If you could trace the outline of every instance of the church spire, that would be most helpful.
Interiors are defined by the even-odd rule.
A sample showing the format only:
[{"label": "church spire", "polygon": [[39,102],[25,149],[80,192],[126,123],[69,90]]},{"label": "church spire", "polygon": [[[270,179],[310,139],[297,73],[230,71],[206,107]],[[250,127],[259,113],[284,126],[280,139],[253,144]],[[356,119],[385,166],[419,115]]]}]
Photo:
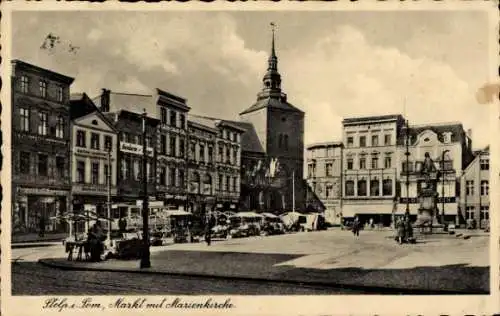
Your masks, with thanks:
[{"label": "church spire", "polygon": [[278,71],[278,59],[276,54],[275,45],[275,30],[276,26],[274,22],[271,22],[272,39],[271,46],[271,53],[268,59],[268,66],[267,71],[263,78],[263,87],[262,91],[259,95],[259,98],[277,97],[281,97],[281,77]]}]

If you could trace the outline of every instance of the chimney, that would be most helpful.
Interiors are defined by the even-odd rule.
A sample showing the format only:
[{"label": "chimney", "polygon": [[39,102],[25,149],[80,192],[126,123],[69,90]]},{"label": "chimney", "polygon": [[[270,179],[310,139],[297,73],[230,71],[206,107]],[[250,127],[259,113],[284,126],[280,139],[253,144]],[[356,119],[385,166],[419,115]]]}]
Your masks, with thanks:
[{"label": "chimney", "polygon": [[100,110],[103,112],[109,112],[110,108],[110,90],[106,89],[102,89],[101,100],[101,105]]},{"label": "chimney", "polygon": [[472,151],[472,129],[468,129],[467,132],[468,146]]}]

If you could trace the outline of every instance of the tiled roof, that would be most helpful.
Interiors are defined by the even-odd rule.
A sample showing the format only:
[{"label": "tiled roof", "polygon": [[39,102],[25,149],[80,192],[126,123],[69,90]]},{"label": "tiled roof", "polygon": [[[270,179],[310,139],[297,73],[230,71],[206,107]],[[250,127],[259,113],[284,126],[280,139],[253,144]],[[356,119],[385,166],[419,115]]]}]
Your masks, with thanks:
[{"label": "tiled roof", "polygon": [[191,122],[206,128],[214,132],[218,131],[217,130],[216,122],[218,122],[214,119],[208,118],[206,117],[193,115],[189,115],[188,123],[192,123]]},{"label": "tiled roof", "polygon": [[242,151],[247,152],[261,153],[265,153],[265,151],[261,144],[254,126],[253,124],[247,122],[235,121],[228,121],[233,124],[245,130],[245,131],[242,135],[242,140],[241,138],[242,146]]},{"label": "tiled roof", "polygon": [[[453,133],[451,135],[451,142],[460,142],[465,136],[465,132],[461,123],[451,123],[449,124],[435,124],[412,126],[410,124],[409,131],[409,135],[411,139],[411,144],[414,144],[417,140],[418,135],[426,130],[430,130],[437,134],[438,139],[442,142],[444,141],[443,134],[447,132]],[[407,131],[403,130],[401,141],[402,145],[406,136],[406,132]]]},{"label": "tiled roof", "polygon": [[329,142],[324,142],[314,143],[307,145],[307,147],[305,148],[309,149],[307,150],[319,147],[328,147],[326,146],[338,147],[343,146],[343,143],[340,141],[331,141]]},{"label": "tiled roof", "polygon": [[71,119],[75,119],[84,116],[93,112],[98,111],[98,109],[89,97],[84,93],[72,93],[70,96],[70,115]]},{"label": "tiled roof", "polygon": [[351,118],[347,118],[343,119],[342,124],[364,123],[367,122],[375,121],[394,120],[404,120],[403,116],[399,114],[391,114],[391,115],[371,116],[361,117]]},{"label": "tiled roof", "polygon": [[281,99],[275,98],[265,98],[267,99],[263,99],[259,100],[250,107],[239,114],[244,114],[256,111],[267,107],[280,109],[288,111],[304,113],[301,110],[286,101],[282,101]]}]

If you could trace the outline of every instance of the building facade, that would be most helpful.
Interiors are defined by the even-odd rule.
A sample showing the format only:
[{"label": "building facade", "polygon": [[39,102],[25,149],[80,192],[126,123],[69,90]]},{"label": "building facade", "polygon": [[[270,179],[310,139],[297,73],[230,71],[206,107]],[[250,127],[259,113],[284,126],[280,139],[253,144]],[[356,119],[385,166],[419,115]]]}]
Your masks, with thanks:
[{"label": "building facade", "polygon": [[315,143],[307,146],[307,182],[312,191],[318,199],[323,203],[325,218],[330,224],[340,224],[341,217],[342,185],[342,160],[343,144],[340,142]]},{"label": "building facade", "polygon": [[108,195],[112,200],[116,199],[117,193],[116,179],[117,161],[117,133],[112,124],[97,110],[86,115],[72,119],[72,137],[71,141],[72,145],[71,163],[72,191],[71,189],[73,211],[76,213],[84,213],[85,209],[93,209],[99,216],[107,216],[108,199]]},{"label": "building facade", "polygon": [[155,99],[158,111],[160,123],[158,127],[157,151],[156,184],[156,196],[159,201],[163,201],[166,206],[174,208],[185,208],[187,203],[187,196],[186,191],[188,187],[186,182],[187,176],[187,152],[188,142],[187,135],[188,129],[187,114],[190,109],[186,104],[186,100],[182,98],[156,88],[156,94]]},{"label": "building facade", "polygon": [[70,205],[70,88],[73,78],[14,59],[12,63],[12,165],[12,233],[37,232],[41,230],[49,232],[67,231],[68,227],[67,223],[57,218],[68,212]]},{"label": "building facade", "polygon": [[461,223],[469,223],[474,220],[477,228],[486,228],[489,224],[490,196],[489,198],[490,162],[489,146],[487,148],[474,152],[475,156],[471,163],[465,168],[461,177],[460,178],[460,195],[459,206],[461,221]]},{"label": "building facade", "polygon": [[240,120],[254,126],[246,129],[250,132],[249,137],[257,136],[256,141],[248,139],[251,143],[258,142],[258,147],[262,148],[263,154],[252,152],[248,159],[243,156],[242,177],[246,181],[242,188],[241,206],[246,209],[276,212],[291,211],[295,206],[295,209],[304,209],[306,193],[303,175],[304,157],[304,112],[288,102],[287,95],[281,91],[281,76],[278,70],[278,60],[275,49],[274,33],[273,33],[271,53],[268,61],[267,71],[263,78],[263,86],[261,91],[257,96],[257,100],[251,107],[240,113]]},{"label": "building facade", "polygon": [[[408,136],[405,130],[400,136],[398,173],[400,177],[400,198],[397,212],[403,214],[408,206],[411,217],[416,218],[420,204],[418,198],[424,179],[420,172],[427,152],[433,161],[440,176],[437,186],[438,199],[437,206],[439,215],[438,221],[443,212],[445,221],[459,224],[460,217],[458,213],[459,207],[460,185],[460,178],[462,171],[468,165],[472,158],[471,142],[461,123],[442,123],[444,124],[421,125],[410,125]],[[409,154],[407,164],[406,157],[407,149]],[[408,178],[408,187],[406,184]],[[405,144],[409,141],[408,146]]]},{"label": "building facade", "polygon": [[358,215],[363,223],[373,219],[374,223],[389,225],[391,221],[396,199],[399,193],[397,183],[398,178],[397,167],[399,163],[398,139],[404,125],[404,118],[400,115],[379,116],[355,118],[348,118],[343,120],[343,141],[344,145],[343,156],[343,172],[342,215],[346,218],[351,218]]}]

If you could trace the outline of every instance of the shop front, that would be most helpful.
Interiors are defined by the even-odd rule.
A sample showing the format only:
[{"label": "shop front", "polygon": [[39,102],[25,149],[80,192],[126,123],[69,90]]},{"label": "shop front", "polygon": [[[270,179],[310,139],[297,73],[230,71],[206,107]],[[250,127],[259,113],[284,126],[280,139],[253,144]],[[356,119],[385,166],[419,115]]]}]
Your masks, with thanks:
[{"label": "shop front", "polygon": [[69,191],[61,190],[42,189],[34,188],[17,188],[15,192],[12,217],[12,234],[33,233],[63,233],[69,231],[69,227],[66,221],[59,218],[65,215],[68,209],[69,195]]}]

